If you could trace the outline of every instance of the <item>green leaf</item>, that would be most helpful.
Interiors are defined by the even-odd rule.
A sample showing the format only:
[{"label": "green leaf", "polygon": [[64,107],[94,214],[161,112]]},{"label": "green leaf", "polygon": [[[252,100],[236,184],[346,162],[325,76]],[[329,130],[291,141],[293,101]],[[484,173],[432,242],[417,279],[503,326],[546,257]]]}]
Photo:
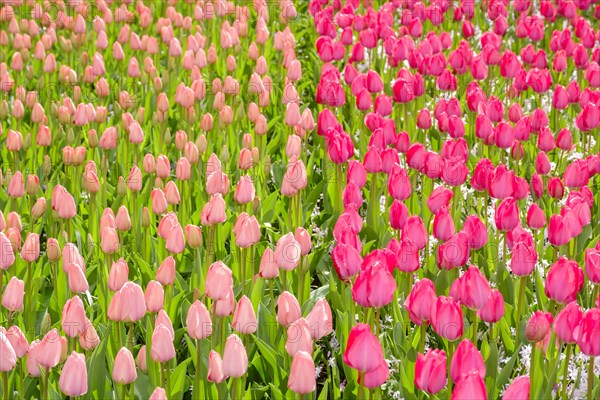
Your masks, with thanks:
[{"label": "green leaf", "polygon": [[170,391],[172,400],[182,400],[184,392],[186,388],[186,382],[187,378],[186,374],[187,370],[187,366],[192,359],[188,358],[177,366],[171,375],[170,380]]},{"label": "green leaf", "polygon": [[89,359],[88,368],[88,382],[89,392],[92,397],[96,399],[105,399],[105,394],[106,380],[107,372],[105,367],[106,349],[109,338],[108,332],[111,332],[112,323],[109,323],[104,337],[94,351]]}]

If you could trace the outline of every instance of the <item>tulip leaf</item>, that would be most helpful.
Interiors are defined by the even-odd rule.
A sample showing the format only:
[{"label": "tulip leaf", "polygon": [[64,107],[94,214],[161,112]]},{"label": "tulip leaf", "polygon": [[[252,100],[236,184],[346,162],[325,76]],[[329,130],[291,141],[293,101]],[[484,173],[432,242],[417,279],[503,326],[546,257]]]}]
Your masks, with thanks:
[{"label": "tulip leaf", "polygon": [[170,399],[175,400],[181,400],[183,396],[184,390],[187,386],[186,383],[189,379],[186,374],[187,370],[187,366],[192,359],[188,358],[180,363],[175,369],[172,373],[169,381],[170,385],[170,391],[171,395]]},{"label": "tulip leaf", "polygon": [[512,375],[515,369],[515,365],[516,361],[519,356],[519,352],[520,346],[511,357],[507,363],[502,369],[496,380],[496,391],[495,395],[490,398],[496,398],[499,392],[498,388],[503,388],[508,382]]},{"label": "tulip leaf", "polygon": [[111,321],[106,330],[104,337],[93,351],[92,355],[89,359],[88,366],[88,391],[95,399],[105,399],[106,375],[107,375],[105,365],[107,343],[109,340],[109,333],[113,327]]}]

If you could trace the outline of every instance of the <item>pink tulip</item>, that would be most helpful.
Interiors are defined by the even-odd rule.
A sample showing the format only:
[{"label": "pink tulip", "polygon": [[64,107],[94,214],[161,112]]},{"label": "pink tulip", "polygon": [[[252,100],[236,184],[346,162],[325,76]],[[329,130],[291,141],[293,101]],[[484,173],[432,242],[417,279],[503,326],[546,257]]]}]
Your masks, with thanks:
[{"label": "pink tulip", "polygon": [[450,297],[440,296],[433,305],[431,311],[431,323],[436,333],[447,340],[454,341],[462,336],[464,328],[462,310],[456,301]]},{"label": "pink tulip", "polygon": [[[35,360],[40,366],[46,369],[54,368],[60,362],[62,351],[62,342],[60,337],[56,328],[54,328],[45,335],[39,345],[39,349],[33,350],[36,355]],[[30,347],[30,354],[32,354],[32,350]]]},{"label": "pink tulip", "polygon": [[571,302],[557,314],[554,326],[554,330],[557,338],[564,343],[575,343],[574,332],[577,327],[578,327],[583,315],[583,312],[580,306],[576,302]]},{"label": "pink tulip", "polygon": [[314,371],[315,369],[314,362],[310,353],[302,351],[298,351],[293,358],[288,381],[288,388],[293,391],[300,394],[306,394],[311,393],[316,390],[316,380]]},{"label": "pink tulip", "polygon": [[577,294],[582,290],[584,283],[584,273],[575,261],[570,261],[566,258],[562,257],[550,267],[547,274],[544,289],[545,294],[550,298],[562,304],[566,304],[577,300]]},{"label": "pink tulip", "polygon": [[270,248],[266,248],[262,255],[260,264],[259,269],[259,276],[266,279],[273,279],[279,276],[279,269],[277,264],[275,261],[275,254]]},{"label": "pink tulip", "polygon": [[530,380],[529,376],[520,376],[515,378],[512,383],[508,386],[504,392],[502,399],[505,400],[529,400],[530,388]]},{"label": "pink tulip", "polygon": [[11,344],[5,334],[4,330],[0,330],[0,372],[7,372],[13,370],[17,362],[17,356]]},{"label": "pink tulip", "polygon": [[188,330],[188,335],[193,339],[204,339],[212,334],[212,324],[209,312],[204,304],[196,300],[190,307],[186,320],[186,326]]},{"label": "pink tulip", "polygon": [[332,258],[334,267],[340,279],[345,280],[353,277],[359,272],[362,261],[360,254],[354,247],[346,244],[337,244],[332,251]]},{"label": "pink tulip", "polygon": [[13,264],[15,260],[15,258],[12,245],[10,241],[6,235],[2,232],[0,232],[0,269],[5,270]]},{"label": "pink tulip", "polygon": [[221,223],[226,221],[225,209],[226,209],[224,201],[220,193],[212,195],[209,201],[203,208],[201,214],[201,222],[203,226],[211,226],[216,224]]},{"label": "pink tulip", "polygon": [[301,318],[302,314],[298,301],[293,294],[286,291],[284,291],[279,297],[277,301],[277,319],[279,323],[283,326],[287,326],[298,319]]},{"label": "pink tulip", "polygon": [[232,324],[232,328],[236,331],[243,334],[250,334],[255,333],[258,327],[258,322],[254,310],[253,306],[248,297],[242,296],[238,302],[235,309],[233,316]]},{"label": "pink tulip", "polygon": [[39,257],[40,250],[39,235],[35,233],[29,233],[25,241],[20,253],[21,257],[24,261],[32,263],[36,261]]},{"label": "pink tulip", "polygon": [[[5,333],[6,337],[13,349],[16,355],[16,357],[20,358],[24,357],[27,353],[29,349],[29,344],[24,334],[16,324],[3,333]],[[0,331],[4,331],[3,327]]]},{"label": "pink tulip", "polygon": [[243,211],[238,217],[235,224],[234,223],[233,231],[236,238],[236,245],[242,248],[247,248],[252,246],[260,241],[260,226],[255,216],[250,216]]},{"label": "pink tulip", "polygon": [[160,363],[167,362],[174,358],[176,354],[173,342],[174,338],[168,326],[164,324],[158,324],[155,328],[152,337],[151,356],[154,361]]},{"label": "pink tulip", "polygon": [[491,323],[495,323],[499,321],[503,316],[505,311],[504,300],[502,294],[496,289],[491,289],[488,297],[486,302],[482,308],[477,311],[477,316],[485,322]]},{"label": "pink tulip", "polygon": [[320,298],[315,304],[306,318],[313,340],[318,340],[325,336],[329,335],[333,330],[333,322],[331,309],[325,298]]},{"label": "pink tulip", "polygon": [[495,216],[495,222],[497,229],[504,231],[510,231],[518,224],[519,220],[519,212],[514,198],[509,197],[505,199],[500,203],[496,209]]},{"label": "pink tulip", "polygon": [[573,332],[573,336],[582,352],[583,353],[591,357],[596,357],[600,356],[600,345],[597,339],[600,334],[600,308],[593,308],[585,311],[579,324]]},{"label": "pink tulip", "polygon": [[59,385],[62,392],[66,395],[72,397],[82,396],[88,392],[88,379],[87,368],[85,360],[85,355],[79,353],[73,352],[67,359],[60,374]]},{"label": "pink tulip", "polygon": [[291,271],[296,268],[299,262],[302,251],[300,244],[295,238],[292,232],[284,235],[278,240],[275,251],[275,259],[280,269]]},{"label": "pink tulip", "polygon": [[447,380],[446,364],[447,364],[445,352],[437,349],[429,350],[425,355],[418,353],[415,366],[415,374],[414,383],[417,388],[432,394],[438,393],[440,391],[446,386]]},{"label": "pink tulip", "polygon": [[183,252],[185,248],[185,240],[182,227],[178,224],[174,225],[169,232],[165,245],[166,249],[171,253],[175,254],[179,254]]},{"label": "pink tulip", "polygon": [[149,398],[149,400],[167,400],[167,395],[165,389],[161,388],[162,387],[157,387],[152,393]]},{"label": "pink tulip", "polygon": [[451,400],[469,399],[474,399],[487,400],[487,391],[483,380],[478,371],[470,371],[457,383],[453,390]]},{"label": "pink tulip", "polygon": [[79,296],[74,296],[66,302],[63,308],[61,324],[63,331],[70,337],[76,337],[84,333],[87,320],[83,303]]},{"label": "pink tulip", "polygon": [[100,344],[100,338],[97,332],[92,323],[88,320],[86,320],[85,330],[83,334],[79,337],[79,341],[80,345],[83,349],[88,351],[92,350],[97,347],[98,344]]},{"label": "pink tulip", "polygon": [[595,284],[600,284],[600,250],[594,248],[592,249],[587,249],[585,256],[585,271],[589,281]]},{"label": "pink tulip", "polygon": [[206,295],[213,300],[222,300],[226,298],[233,284],[232,271],[225,264],[220,261],[217,261],[210,266],[207,273],[205,286],[206,290]]},{"label": "pink tulip", "polygon": [[377,338],[371,331],[369,326],[365,324],[357,324],[350,331],[343,357],[344,362],[349,366],[362,372],[367,372],[374,371],[380,367],[382,361],[384,361],[382,348]]},{"label": "pink tulip", "polygon": [[113,367],[112,378],[115,383],[122,385],[127,385],[134,382],[137,378],[137,373],[135,363],[133,356],[130,351],[126,347],[122,347],[116,355]]},{"label": "pink tulip", "polygon": [[113,263],[109,271],[108,286],[111,291],[115,292],[121,289],[128,279],[129,270],[127,264],[123,258],[122,258],[117,261]]},{"label": "pink tulip", "polygon": [[248,360],[246,350],[240,338],[236,334],[231,334],[227,339],[225,345],[223,356],[222,371],[225,376],[236,378],[242,377],[246,373],[248,366]]},{"label": "pink tulip", "polygon": [[164,306],[164,291],[162,285],[158,282],[153,280],[148,283],[145,293],[145,298],[146,308],[148,312],[155,313],[159,312]]},{"label": "pink tulip", "polygon": [[473,370],[477,371],[482,379],[484,379],[486,374],[486,368],[481,354],[469,339],[465,339],[458,345],[451,361],[450,370],[452,380],[456,383],[460,381],[462,377]]},{"label": "pink tulip", "polygon": [[109,319],[113,321],[130,322],[137,322],[145,315],[146,311],[144,292],[138,284],[131,282],[126,282],[120,290],[116,292],[111,301],[109,307],[107,314]]},{"label": "pink tulip", "polygon": [[13,276],[7,285],[4,289],[2,300],[2,306],[11,312],[19,312],[23,310],[24,288],[24,281],[17,278],[18,277]]},{"label": "pink tulip", "polygon": [[163,260],[156,272],[156,280],[164,286],[174,285],[176,274],[176,268],[175,259],[171,256],[169,256]]},{"label": "pink tulip", "polygon": [[431,318],[431,309],[437,298],[433,282],[426,278],[424,278],[416,283],[409,294],[404,303],[404,307],[408,310],[410,320],[417,325],[427,324]]},{"label": "pink tulip", "polygon": [[530,318],[527,323],[526,328],[526,336],[529,341],[534,342],[539,342],[544,339],[546,335],[549,331],[551,327],[553,320],[553,316],[549,313],[545,313],[541,311],[536,311]]},{"label": "pink tulip", "polygon": [[294,357],[297,352],[302,351],[312,354],[313,341],[311,335],[309,326],[307,322],[304,318],[299,318],[287,326],[287,338],[285,346],[286,350],[291,357]]},{"label": "pink tulip", "polygon": [[208,371],[207,380],[210,382],[217,383],[217,384],[223,381],[228,377],[223,374],[222,367],[222,360],[220,355],[215,350],[211,350],[209,354],[208,361]]}]

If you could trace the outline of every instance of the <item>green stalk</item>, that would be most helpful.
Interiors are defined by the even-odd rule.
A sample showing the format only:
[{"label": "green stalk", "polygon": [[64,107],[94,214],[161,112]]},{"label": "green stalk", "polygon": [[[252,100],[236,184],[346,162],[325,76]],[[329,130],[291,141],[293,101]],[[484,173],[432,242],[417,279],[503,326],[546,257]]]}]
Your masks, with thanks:
[{"label": "green stalk", "polygon": [[588,381],[587,396],[587,400],[592,400],[593,396],[594,382],[594,365],[595,357],[590,357],[589,359],[588,372]]},{"label": "green stalk", "polygon": [[195,375],[194,394],[194,398],[198,399],[202,398],[200,389],[201,383],[201,369],[202,357],[200,349],[200,340],[196,340],[196,370]]},{"label": "green stalk", "polygon": [[527,282],[527,276],[521,276],[519,284],[519,291],[517,303],[516,327],[516,342],[518,345],[520,338],[520,326],[522,311],[523,304],[525,299],[526,288]]},{"label": "green stalk", "polygon": [[4,397],[5,399],[9,399],[9,387],[8,372],[2,372],[2,380],[4,383],[3,387],[4,391]]},{"label": "green stalk", "polygon": [[562,382],[562,394],[561,398],[566,399],[567,388],[568,378],[568,371],[569,363],[573,345],[571,344],[567,344],[566,347],[566,353],[564,363],[564,368]]},{"label": "green stalk", "polygon": [[471,338],[472,343],[476,345],[477,343],[477,335],[478,319],[476,310],[470,310],[471,316],[472,327]]}]

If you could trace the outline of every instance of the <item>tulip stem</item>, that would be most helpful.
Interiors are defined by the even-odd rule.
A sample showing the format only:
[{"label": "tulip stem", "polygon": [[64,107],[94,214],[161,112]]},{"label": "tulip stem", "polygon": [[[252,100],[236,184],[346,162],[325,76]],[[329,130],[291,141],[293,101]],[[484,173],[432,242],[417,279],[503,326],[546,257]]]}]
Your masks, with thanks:
[{"label": "tulip stem", "polygon": [[121,390],[121,394],[122,392],[121,398],[124,400],[127,398],[127,385],[125,384],[123,384]]},{"label": "tulip stem", "polygon": [[303,300],[304,285],[305,271],[303,270],[304,256],[301,256],[301,259],[298,268],[298,298],[300,306],[302,307],[304,299]]},{"label": "tulip stem", "polygon": [[198,338],[196,341],[196,366],[195,379],[194,394],[194,398],[198,399],[202,398],[200,389],[201,381],[201,370],[202,356],[200,348],[200,341]]},{"label": "tulip stem", "polygon": [[25,293],[27,293],[27,319],[26,317],[27,325],[27,329],[35,335],[35,318],[32,318],[35,312],[35,307],[34,302],[37,298],[37,296],[34,296],[32,292],[32,283],[33,279],[32,274],[32,263],[28,261],[27,266],[27,277],[25,281]]},{"label": "tulip stem", "polygon": [[537,358],[536,343],[532,343],[531,346],[530,367],[529,369],[530,383],[530,387],[529,398],[532,399],[536,399],[535,395],[536,393],[535,389],[534,380],[535,375],[534,370],[536,367]]},{"label": "tulip stem", "polygon": [[572,345],[567,343],[566,346],[566,353],[564,363],[564,368],[562,382],[562,394],[561,398],[565,398],[566,399],[568,375],[568,370],[571,354],[572,349]]},{"label": "tulip stem", "polygon": [[477,343],[477,334],[478,322],[477,311],[475,310],[471,310],[470,313],[471,313],[472,333],[471,339],[472,343],[476,345]]},{"label": "tulip stem", "polygon": [[9,387],[8,372],[2,372],[2,380],[4,383],[3,387],[4,391],[4,398],[7,399],[9,398]]},{"label": "tulip stem", "polygon": [[448,392],[452,394],[452,385],[451,370],[450,366],[454,351],[454,344],[452,341],[448,341],[447,346],[447,367],[448,379],[447,377],[448,383]]},{"label": "tulip stem", "polygon": [[519,343],[520,335],[520,327],[522,308],[525,299],[525,295],[527,282],[527,275],[521,277],[519,284],[519,292],[517,301],[518,301],[517,305],[516,326],[516,334],[517,344]]},{"label": "tulip stem", "polygon": [[128,333],[127,344],[130,351],[133,351],[134,343],[134,334],[133,336],[134,328],[134,324],[135,323],[131,322]]},{"label": "tulip stem", "polygon": [[362,381],[363,380],[362,371],[359,371],[358,374],[358,385],[357,396],[357,400],[364,400],[365,398],[364,391],[364,387]]},{"label": "tulip stem", "polygon": [[595,357],[590,357],[589,359],[588,372],[588,381],[587,396],[587,400],[591,400],[593,399],[594,379],[594,369]]},{"label": "tulip stem", "polygon": [[420,342],[418,351],[423,354],[425,345],[427,330],[427,322],[423,321],[420,326]]}]

